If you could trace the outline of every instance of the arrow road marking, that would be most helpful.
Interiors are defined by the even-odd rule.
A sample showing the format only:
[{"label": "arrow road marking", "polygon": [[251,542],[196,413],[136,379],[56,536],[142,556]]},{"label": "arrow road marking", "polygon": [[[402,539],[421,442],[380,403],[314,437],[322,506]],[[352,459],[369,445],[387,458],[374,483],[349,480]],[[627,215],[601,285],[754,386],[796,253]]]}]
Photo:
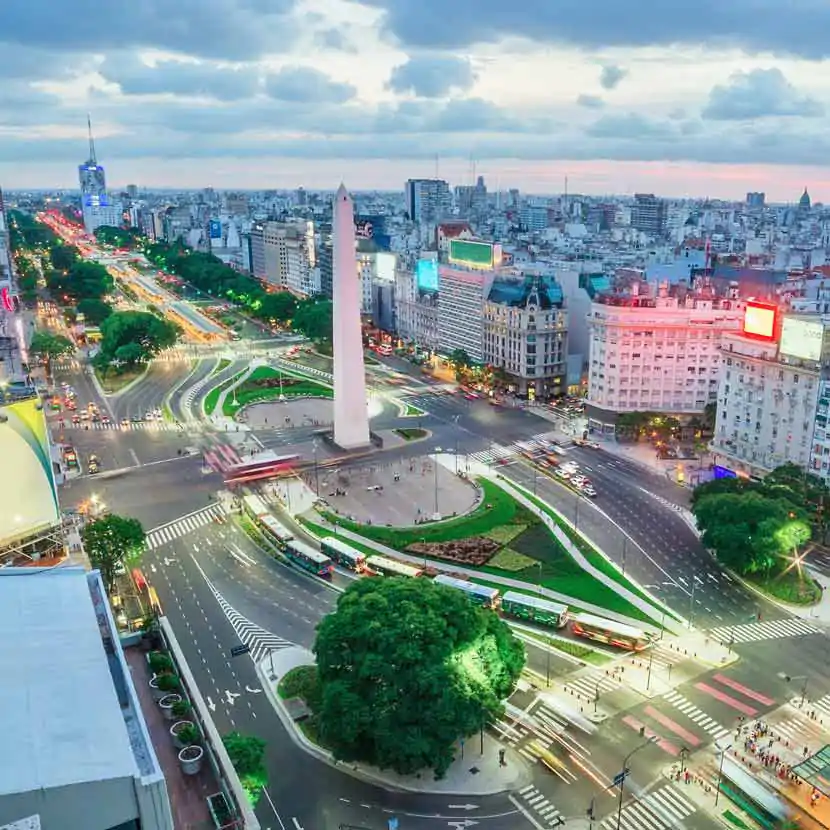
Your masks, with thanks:
[{"label": "arrow road marking", "polygon": [[253,694],[258,694],[262,692],[262,690],[260,689],[253,689],[246,685],[245,689],[248,693]]},{"label": "arrow road marking", "polygon": [[206,699],[207,705],[209,709],[213,712],[217,711],[216,710],[216,705],[213,701],[211,697],[208,696]]},{"label": "arrow road marking", "polygon": [[228,705],[234,705],[236,698],[240,697],[242,693],[234,693],[228,690],[226,690],[225,694]]},{"label": "arrow road marking", "polygon": [[296,830],[304,830],[298,821],[297,817],[292,817],[292,820]]},{"label": "arrow road marking", "polygon": [[163,560],[163,564],[166,566],[170,566],[170,565],[175,563],[177,561],[176,560],[165,557]]},{"label": "arrow road marking", "polygon": [[468,804],[456,805],[452,804],[448,805],[449,809],[458,809],[470,811],[471,810],[478,809],[479,805],[472,804]]},{"label": "arrow road marking", "polygon": [[455,828],[458,830],[464,830],[475,825],[479,823],[479,822],[470,819],[466,819],[462,821],[449,821],[448,826]]},{"label": "arrow road marking", "polygon": [[155,565],[153,564],[151,564],[150,568],[152,573],[156,573],[157,571],[157,569]]}]

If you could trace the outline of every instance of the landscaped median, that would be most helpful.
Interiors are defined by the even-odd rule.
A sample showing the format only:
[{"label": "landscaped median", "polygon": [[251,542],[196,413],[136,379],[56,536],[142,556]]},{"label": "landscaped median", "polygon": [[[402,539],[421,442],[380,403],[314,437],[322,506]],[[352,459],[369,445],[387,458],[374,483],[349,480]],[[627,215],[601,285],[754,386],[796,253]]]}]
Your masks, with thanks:
[{"label": "landscaped median", "polygon": [[366,554],[392,555],[415,564],[427,561],[441,570],[462,574],[466,579],[503,590],[507,588],[536,596],[542,595],[580,609],[642,624],[680,628],[677,618],[624,576],[596,550],[583,551],[588,542],[580,537],[583,549],[578,549],[552,518],[547,505],[543,508],[527,499],[518,489],[511,493],[504,482],[482,476],[477,482],[483,496],[478,506],[468,514],[443,521],[401,528],[360,524],[330,512],[322,512],[319,519],[307,516],[297,518],[316,536],[337,535]]},{"label": "landscaped median", "polygon": [[258,366],[246,377],[235,384],[226,396],[222,405],[223,414],[231,418],[243,407],[253,403],[270,400],[279,400],[281,396],[287,398],[312,397],[333,398],[332,388],[305,376],[276,369],[269,366]]}]

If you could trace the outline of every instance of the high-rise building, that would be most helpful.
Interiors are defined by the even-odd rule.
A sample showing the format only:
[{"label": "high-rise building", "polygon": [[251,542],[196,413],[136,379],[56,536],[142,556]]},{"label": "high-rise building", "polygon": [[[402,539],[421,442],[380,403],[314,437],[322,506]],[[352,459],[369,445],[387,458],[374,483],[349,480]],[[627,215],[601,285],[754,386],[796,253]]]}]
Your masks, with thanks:
[{"label": "high-rise building", "polygon": [[428,224],[437,223],[449,212],[451,204],[451,195],[448,183],[440,179],[410,179],[405,183],[406,210],[410,220],[419,224],[423,223]]},{"label": "high-rise building", "polygon": [[84,226],[87,232],[91,233],[98,227],[104,225],[118,226],[121,222],[121,205],[111,203],[106,187],[106,180],[104,168],[97,161],[93,136],[91,126],[91,121],[88,116],[89,158],[78,168]]},{"label": "high-rise building", "polygon": [[131,199],[136,199],[138,196],[138,186],[135,184],[127,184],[126,190],[127,196]]},{"label": "high-rise building", "polygon": [[748,192],[746,196],[746,203],[748,208],[752,209],[763,208],[765,205],[765,192]]},{"label": "high-rise building", "polygon": [[635,201],[631,211],[631,226],[638,230],[655,237],[661,236],[666,231],[667,217],[667,203],[651,194],[635,194]]},{"label": "high-rise building", "polygon": [[9,241],[7,220],[2,190],[0,190],[0,290],[4,287],[9,287],[12,277],[12,259]]},{"label": "high-rise building", "polygon": [[267,221],[254,224],[251,231],[251,249],[252,271],[254,276],[276,287],[288,290],[300,296],[309,296],[320,292],[320,272],[317,266],[317,257],[313,221],[287,223]]}]

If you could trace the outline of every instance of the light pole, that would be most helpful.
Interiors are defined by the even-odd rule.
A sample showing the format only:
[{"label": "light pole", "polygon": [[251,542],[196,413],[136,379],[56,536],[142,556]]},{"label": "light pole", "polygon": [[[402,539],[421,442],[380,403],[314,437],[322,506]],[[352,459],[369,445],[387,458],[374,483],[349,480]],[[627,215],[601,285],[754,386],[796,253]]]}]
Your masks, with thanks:
[{"label": "light pole", "polygon": [[803,681],[803,684],[799,704],[799,708],[803,708],[804,704],[806,701],[806,697],[809,680],[809,676],[791,676],[783,673],[778,673],[778,677],[784,680],[788,683],[795,681]]},{"label": "light pole", "polygon": [[628,763],[632,756],[642,749],[654,743],[659,739],[657,735],[653,735],[645,741],[633,749],[624,759],[622,767],[622,772],[616,775],[613,783],[618,784],[620,789],[619,793],[617,819],[616,824],[616,830],[620,830],[621,824],[621,818],[625,781],[630,771],[628,767]]},{"label": "light pole", "polygon": [[[551,662],[551,640],[549,630],[547,630],[546,665],[546,687],[550,688]],[[540,599],[544,600],[544,596],[542,592],[542,572],[543,564],[541,560],[537,560],[537,564],[539,568],[539,581],[538,586]]]},{"label": "light pole", "polygon": [[623,535],[623,544],[621,566],[623,577],[625,574],[626,561],[627,545],[627,535]]},{"label": "light pole", "polygon": [[693,626],[694,612],[694,603],[695,593],[697,581],[697,577],[692,573],[690,600],[689,625],[690,630]]},{"label": "light pole", "polygon": [[315,491],[318,498],[320,497],[319,488],[319,478],[318,455],[318,440],[314,438],[313,442],[314,471],[315,475]]},{"label": "light pole", "polygon": [[459,471],[458,458],[459,436],[459,424],[460,414],[453,416],[453,421],[455,428],[455,442],[454,446],[455,468],[455,473],[457,476]]},{"label": "light pole", "polygon": [[650,687],[650,683],[652,671],[653,658],[654,654],[654,643],[652,638],[650,635],[646,635],[650,645],[648,668],[647,669],[647,674],[646,691],[649,691]]},{"label": "light pole", "polygon": [[732,744],[722,748],[715,744],[718,748],[720,752],[720,758],[717,783],[716,787],[715,806],[718,805],[720,789],[722,780],[724,760],[727,751],[732,748]]}]

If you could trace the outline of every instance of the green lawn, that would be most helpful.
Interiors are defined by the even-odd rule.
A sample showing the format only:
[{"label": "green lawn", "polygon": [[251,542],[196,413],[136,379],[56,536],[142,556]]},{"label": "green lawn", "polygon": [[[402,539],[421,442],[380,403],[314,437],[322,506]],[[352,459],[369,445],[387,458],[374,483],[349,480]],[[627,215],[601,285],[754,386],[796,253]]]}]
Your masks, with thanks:
[{"label": "green lawn", "polygon": [[425,411],[409,403],[405,403],[404,406],[403,417],[420,417],[428,415]]},{"label": "green lawn", "polygon": [[418,428],[399,428],[394,430],[395,433],[407,441],[415,440],[425,438],[428,434],[426,430]]},{"label": "green lawn", "polygon": [[819,583],[807,575],[799,573],[796,568],[792,568],[781,574],[767,578],[760,575],[749,575],[744,578],[761,591],[783,602],[794,605],[805,606],[814,605],[821,599],[822,591]]},{"label": "green lawn", "polygon": [[213,376],[220,373],[229,366],[231,365],[232,361],[229,359],[223,358],[212,372],[211,371],[211,376]]},{"label": "green lawn", "polygon": [[144,375],[148,370],[148,365],[144,365],[133,369],[129,369],[117,373],[113,370],[105,371],[101,371],[98,367],[94,367],[94,372],[106,394],[113,394],[123,389],[128,385]]},{"label": "green lawn", "polygon": [[[260,401],[276,399],[282,394],[286,397],[314,396],[329,398],[333,397],[333,390],[329,387],[312,380],[305,375],[295,374],[265,366],[256,368],[247,379],[226,397],[223,406],[223,414],[230,417],[246,405]],[[264,380],[277,381],[281,376],[283,380],[282,393],[279,385],[263,386],[258,383]]]},{"label": "green lawn", "polygon": [[236,383],[246,370],[244,370],[235,375],[214,387],[206,396],[204,402],[204,408],[205,412],[208,416],[212,414],[216,408],[220,397],[223,391],[228,388],[234,383]]}]

